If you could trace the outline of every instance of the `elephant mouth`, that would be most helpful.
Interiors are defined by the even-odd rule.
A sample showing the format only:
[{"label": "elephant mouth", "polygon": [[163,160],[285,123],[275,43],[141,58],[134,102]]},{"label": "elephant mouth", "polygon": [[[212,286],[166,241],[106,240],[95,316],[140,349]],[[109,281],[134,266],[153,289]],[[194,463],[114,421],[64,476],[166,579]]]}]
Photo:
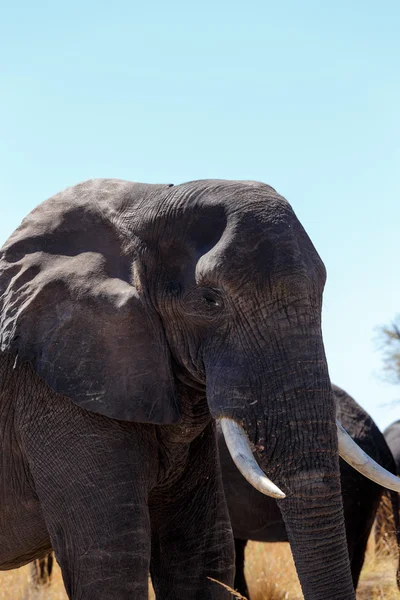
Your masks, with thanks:
[{"label": "elephant mouth", "polygon": [[[265,475],[257,463],[253,455],[247,434],[244,428],[234,420],[227,417],[221,417],[220,423],[227,447],[235,464],[240,472],[252,486],[263,494],[278,499],[282,499],[287,496]],[[379,465],[358,446],[338,421],[336,421],[337,429],[339,454],[342,459],[367,478],[381,486],[400,493],[400,479]]]}]

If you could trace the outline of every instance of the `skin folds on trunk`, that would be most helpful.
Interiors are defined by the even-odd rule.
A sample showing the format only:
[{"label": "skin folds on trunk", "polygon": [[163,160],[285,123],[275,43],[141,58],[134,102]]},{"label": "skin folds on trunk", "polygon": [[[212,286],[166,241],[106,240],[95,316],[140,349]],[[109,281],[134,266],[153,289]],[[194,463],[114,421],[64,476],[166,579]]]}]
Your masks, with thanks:
[{"label": "skin folds on trunk", "polygon": [[286,486],[282,487],[287,493],[287,498],[278,502],[285,524],[298,574],[306,600],[349,600],[355,597],[348,558],[341,493],[336,432],[335,423],[320,421],[318,425],[318,433],[316,437],[312,425],[303,422],[301,432],[297,429],[292,430],[292,441],[293,455],[297,454],[297,458],[290,459],[282,465]]},{"label": "skin folds on trunk", "polygon": [[[244,427],[262,470],[266,475],[287,496],[278,502],[284,520],[305,600],[355,600],[347,548],[340,484],[338,445],[335,406],[321,338],[319,334],[308,338],[303,334],[279,342],[273,350],[271,342],[268,353],[265,348],[256,356],[241,352],[241,367],[226,368],[224,383],[229,379],[228,387],[236,404],[225,407],[223,416],[234,419]],[[227,392],[218,385],[218,372],[214,377],[210,367],[208,382],[215,393],[214,400],[223,406],[222,394]],[[239,397],[247,404],[241,415]],[[225,364],[229,365],[230,359],[225,357]],[[249,397],[244,400],[246,389]]]},{"label": "skin folds on trunk", "polygon": [[288,496],[278,502],[286,527],[305,600],[350,600],[355,598],[347,550],[341,493],[336,428],[334,416],[325,414],[327,406],[333,406],[330,389],[323,391],[322,385],[316,385],[316,391],[298,391],[295,404],[302,403],[301,415],[281,425],[275,422],[276,442],[274,452],[266,455],[259,451],[260,464],[267,469],[267,473]]}]

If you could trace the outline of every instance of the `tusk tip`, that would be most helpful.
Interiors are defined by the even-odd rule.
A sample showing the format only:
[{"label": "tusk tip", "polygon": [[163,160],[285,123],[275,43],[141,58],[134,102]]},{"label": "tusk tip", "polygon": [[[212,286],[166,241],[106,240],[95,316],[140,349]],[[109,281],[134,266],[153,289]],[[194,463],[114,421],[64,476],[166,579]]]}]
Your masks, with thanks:
[{"label": "tusk tip", "polygon": [[220,422],[225,441],[232,458],[238,469],[249,483],[262,494],[278,499],[284,499],[286,496],[263,472],[253,456],[246,433],[242,426],[233,420],[226,417],[221,417]]},{"label": "tusk tip", "polygon": [[260,477],[258,489],[261,492],[277,499],[282,499],[286,497],[286,494],[272,482],[268,478],[264,476],[265,477]]},{"label": "tusk tip", "polygon": [[355,469],[365,476],[379,485],[388,489],[400,493],[400,479],[395,475],[391,473],[377,463],[363,451],[349,435],[342,426],[339,421],[336,421],[337,426],[339,453],[342,458]]}]

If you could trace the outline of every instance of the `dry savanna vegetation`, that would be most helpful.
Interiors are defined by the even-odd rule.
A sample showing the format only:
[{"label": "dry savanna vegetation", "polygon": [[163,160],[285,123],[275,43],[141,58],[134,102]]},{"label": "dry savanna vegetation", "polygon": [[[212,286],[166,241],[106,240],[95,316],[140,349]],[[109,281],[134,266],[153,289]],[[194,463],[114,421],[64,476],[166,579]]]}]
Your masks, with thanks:
[{"label": "dry savanna vegetation", "polygon": [[[246,553],[246,571],[252,600],[299,600],[303,599],[288,544],[271,544],[249,543]],[[397,589],[395,579],[397,560],[397,550],[392,547],[390,552],[387,547],[375,549],[374,536],[371,536],[357,596],[358,600],[400,600],[400,594]],[[55,568],[51,584],[41,589],[35,589],[32,585],[30,578],[30,567],[26,566],[18,570],[0,573],[0,599],[15,600],[67,600],[59,568]],[[150,594],[150,598],[154,600],[154,595]]]}]

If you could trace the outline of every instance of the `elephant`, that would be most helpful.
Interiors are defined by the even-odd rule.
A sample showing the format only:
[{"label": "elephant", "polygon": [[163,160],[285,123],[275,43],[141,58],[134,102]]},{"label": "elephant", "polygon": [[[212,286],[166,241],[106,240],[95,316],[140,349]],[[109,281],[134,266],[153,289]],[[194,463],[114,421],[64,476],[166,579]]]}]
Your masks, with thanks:
[{"label": "elephant", "polygon": [[[398,530],[396,516],[399,518],[398,511],[393,513],[390,509],[393,501],[392,498],[395,492],[384,491],[382,501],[377,514],[375,536],[377,551],[390,554],[397,543],[394,533]],[[383,434],[395,460],[397,474],[400,475],[400,419],[390,425],[384,430]]]},{"label": "elephant", "polygon": [[219,465],[216,426],[219,421],[231,455],[243,476],[262,492],[277,498],[306,600],[355,600],[347,549],[340,482],[339,455],[370,478],[399,491],[399,480],[368,458],[338,423],[321,332],[321,305],[326,274],[324,264],[288,202],[268,185],[251,181],[200,180],[181,184],[144,184],[112,179],[93,179],[68,188],[35,207],[6,242],[0,253],[0,426],[2,449],[0,528],[0,569],[11,569],[42,557],[54,548],[70,600],[147,599],[149,569],[157,599],[227,600],[234,580],[234,543]]},{"label": "elephant", "polygon": [[387,443],[391,451],[395,461],[397,470],[397,474],[400,474],[400,420],[397,420],[390,425],[385,429],[383,433]]},{"label": "elephant", "polygon": [[[244,552],[248,540],[263,542],[288,542],[288,535],[276,500],[261,494],[246,482],[239,472],[232,460],[220,428],[218,434],[220,457],[224,487],[235,540],[236,560],[235,589],[244,596],[250,598],[244,572]],[[353,583],[356,589],[364,560],[367,543],[383,491],[383,488],[361,475],[341,459],[340,464],[340,472],[347,540]],[[396,466],[393,457],[382,433],[369,415],[352,397],[339,387],[332,385],[336,406],[336,414],[337,418],[360,447],[390,472],[396,473]],[[400,549],[400,536],[398,495],[392,492],[392,508],[395,519],[398,542]]]}]

